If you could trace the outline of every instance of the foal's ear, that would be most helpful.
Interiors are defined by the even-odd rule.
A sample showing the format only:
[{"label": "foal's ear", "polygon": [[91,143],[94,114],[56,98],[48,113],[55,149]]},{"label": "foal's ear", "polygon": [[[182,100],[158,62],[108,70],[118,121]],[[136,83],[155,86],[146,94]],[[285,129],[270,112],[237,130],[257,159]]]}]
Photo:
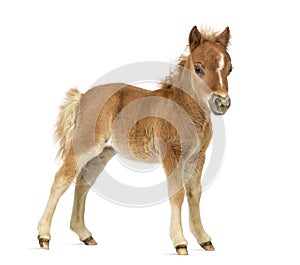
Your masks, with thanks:
[{"label": "foal's ear", "polygon": [[216,42],[218,42],[222,44],[227,48],[228,44],[229,44],[230,36],[230,32],[229,27],[226,27],[226,28],[223,32],[216,36]]},{"label": "foal's ear", "polygon": [[199,31],[195,25],[190,32],[189,37],[189,44],[190,50],[191,52],[200,45],[201,41],[201,37],[202,37],[200,32]]}]

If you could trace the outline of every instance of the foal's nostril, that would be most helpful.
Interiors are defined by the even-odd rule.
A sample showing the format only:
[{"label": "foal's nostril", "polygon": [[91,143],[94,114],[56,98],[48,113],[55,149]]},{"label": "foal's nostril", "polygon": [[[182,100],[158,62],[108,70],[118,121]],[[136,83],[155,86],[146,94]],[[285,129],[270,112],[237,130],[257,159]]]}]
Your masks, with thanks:
[{"label": "foal's nostril", "polygon": [[219,95],[215,94],[213,94],[211,104],[212,102],[212,107],[213,111],[217,114],[224,114],[228,109],[230,107],[231,101],[229,97],[230,96],[223,97]]},{"label": "foal's nostril", "polygon": [[219,96],[220,97],[216,98],[216,101],[219,101],[215,103],[217,103],[218,106],[223,106],[229,108],[230,104],[230,99],[227,95],[227,97],[223,97]]},{"label": "foal's nostril", "polygon": [[221,100],[221,104],[226,107],[229,108],[230,104],[231,104],[231,100],[230,100],[229,96],[225,96],[227,97],[221,97],[220,100]]},{"label": "foal's nostril", "polygon": [[218,97],[217,96],[214,100],[214,102],[215,106],[220,107],[222,103],[221,102],[220,98]]}]

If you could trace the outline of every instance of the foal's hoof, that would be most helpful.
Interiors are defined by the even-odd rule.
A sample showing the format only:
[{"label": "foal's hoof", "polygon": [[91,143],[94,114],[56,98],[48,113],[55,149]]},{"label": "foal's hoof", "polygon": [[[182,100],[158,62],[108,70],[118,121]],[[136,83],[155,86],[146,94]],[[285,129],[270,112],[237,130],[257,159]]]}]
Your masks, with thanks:
[{"label": "foal's hoof", "polygon": [[215,249],[212,243],[210,242],[212,241],[209,241],[201,244],[200,245],[204,250],[209,251],[214,251]]},{"label": "foal's hoof", "polygon": [[39,244],[42,249],[50,250],[49,249],[49,241],[51,240],[44,238],[40,238],[42,237],[38,236]]},{"label": "foal's hoof", "polygon": [[187,246],[183,245],[178,245],[180,246],[176,246],[176,251],[178,255],[188,255]]},{"label": "foal's hoof", "polygon": [[91,236],[86,239],[81,241],[86,245],[97,245],[97,243],[93,238],[92,236]]}]

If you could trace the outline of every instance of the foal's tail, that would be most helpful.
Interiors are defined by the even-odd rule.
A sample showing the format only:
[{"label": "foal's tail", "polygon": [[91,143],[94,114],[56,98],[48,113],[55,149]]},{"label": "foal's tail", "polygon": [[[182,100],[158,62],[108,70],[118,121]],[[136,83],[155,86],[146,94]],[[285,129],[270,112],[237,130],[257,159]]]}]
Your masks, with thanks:
[{"label": "foal's tail", "polygon": [[60,107],[60,112],[56,124],[55,136],[56,140],[59,144],[59,150],[57,154],[56,158],[61,158],[63,161],[72,146],[72,142],[73,132],[75,128],[76,122],[76,117],[82,94],[75,88],[69,90],[66,94],[64,102]]}]

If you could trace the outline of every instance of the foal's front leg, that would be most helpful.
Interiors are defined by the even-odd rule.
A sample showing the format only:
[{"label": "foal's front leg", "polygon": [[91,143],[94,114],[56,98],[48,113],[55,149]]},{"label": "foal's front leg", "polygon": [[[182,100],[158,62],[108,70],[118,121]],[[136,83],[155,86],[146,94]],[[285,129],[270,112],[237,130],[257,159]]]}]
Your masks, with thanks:
[{"label": "foal's front leg", "polygon": [[202,248],[208,251],[213,251],[214,249],[213,245],[212,245],[210,236],[206,233],[203,227],[200,215],[200,211],[199,206],[201,195],[201,177],[203,166],[205,159],[204,155],[200,154],[200,158],[198,162],[197,167],[194,173],[189,181],[185,185],[186,193],[188,201],[189,209],[189,223],[191,231]]},{"label": "foal's front leg", "polygon": [[171,206],[171,215],[170,232],[170,236],[177,253],[177,254],[182,255],[188,255],[187,248],[187,241],[184,237],[182,228],[181,217],[181,209],[184,198],[185,192],[184,194],[184,189],[182,183],[182,179],[181,170],[177,168],[178,160],[174,153],[169,152],[166,156],[163,162],[164,167],[167,177],[169,197],[170,202]]},{"label": "foal's front leg", "polygon": [[184,199],[184,191],[182,188],[181,190],[171,197],[170,196],[171,212],[170,234],[171,239],[178,255],[186,255],[188,254],[187,249],[187,242],[183,234],[181,219],[181,211],[182,203]]}]

